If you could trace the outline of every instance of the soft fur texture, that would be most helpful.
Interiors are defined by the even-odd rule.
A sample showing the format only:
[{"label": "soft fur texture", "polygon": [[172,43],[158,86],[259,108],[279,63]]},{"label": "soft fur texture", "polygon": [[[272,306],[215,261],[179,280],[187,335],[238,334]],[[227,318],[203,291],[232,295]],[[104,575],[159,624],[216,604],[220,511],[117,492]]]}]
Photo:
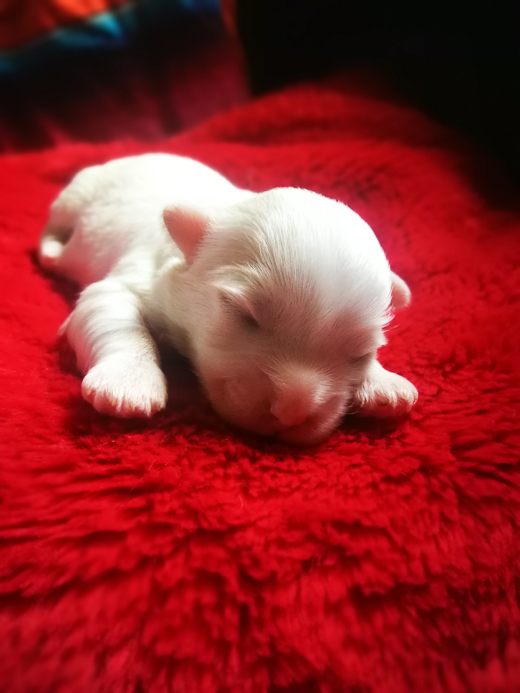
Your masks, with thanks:
[{"label": "soft fur texture", "polygon": [[1,284],[0,589],[0,688],[11,693],[165,693],[169,691],[220,693],[394,693],[441,692],[516,693],[520,679],[520,435],[520,359],[518,333],[520,270],[520,214],[506,204],[502,183],[489,164],[428,121],[380,92],[371,95],[348,85],[302,86],[228,113],[160,148],[203,161],[243,188],[259,191],[278,185],[304,187],[347,203],[375,229],[393,269],[408,281],[414,297],[409,309],[398,314],[380,358],[384,366],[412,380],[422,394],[409,419],[396,426],[352,416],[318,449],[296,453],[292,447],[240,435],[214,413],[185,362],[174,358],[164,363],[171,386],[167,408],[148,423],[100,415],[82,399],[75,364],[55,346],[55,334],[77,298],[66,283],[42,272],[34,254],[52,200],[80,168],[148,149],[132,144],[63,147],[48,153],[1,158]]},{"label": "soft fur texture", "polygon": [[81,392],[97,411],[123,417],[149,417],[166,406],[167,391],[154,338],[159,338],[191,359],[214,406],[227,420],[248,431],[303,444],[322,441],[348,411],[388,416],[406,413],[417,400],[416,388],[403,378],[385,370],[375,361],[378,348],[385,343],[383,331],[391,319],[392,277],[395,285],[394,304],[408,303],[410,292],[405,283],[390,271],[386,258],[371,228],[345,205],[304,189],[280,188],[258,194],[235,187],[218,173],[189,158],[161,153],[119,159],[80,171],[54,202],[38,249],[42,266],[78,282],[84,289],[73,312],[61,329],[76,353],[79,368],[85,375]]}]

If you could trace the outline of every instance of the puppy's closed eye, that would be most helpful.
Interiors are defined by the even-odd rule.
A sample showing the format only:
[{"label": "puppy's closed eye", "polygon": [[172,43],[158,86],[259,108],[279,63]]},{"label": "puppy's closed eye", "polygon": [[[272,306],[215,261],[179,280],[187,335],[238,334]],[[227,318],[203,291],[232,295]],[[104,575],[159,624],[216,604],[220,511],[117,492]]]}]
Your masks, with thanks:
[{"label": "puppy's closed eye", "polygon": [[250,331],[257,331],[261,329],[261,324],[254,314],[251,306],[245,295],[240,291],[235,289],[235,286],[231,291],[229,287],[220,288],[219,294],[221,302],[231,316],[236,318],[240,323],[240,325]]},{"label": "puppy's closed eye", "polygon": [[244,327],[251,331],[258,331],[261,329],[261,325],[259,321],[252,315],[247,313],[240,313],[240,319]]},{"label": "puppy's closed eye", "polygon": [[356,366],[362,366],[366,365],[369,361],[375,357],[375,352],[368,352],[364,354],[350,359],[349,358],[349,363]]}]

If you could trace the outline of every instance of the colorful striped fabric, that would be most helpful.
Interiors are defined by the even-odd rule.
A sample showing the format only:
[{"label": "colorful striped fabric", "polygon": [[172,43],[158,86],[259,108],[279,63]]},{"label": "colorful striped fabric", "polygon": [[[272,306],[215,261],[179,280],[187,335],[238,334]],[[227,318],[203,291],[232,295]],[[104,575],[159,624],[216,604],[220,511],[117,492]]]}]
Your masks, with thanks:
[{"label": "colorful striped fabric", "polygon": [[55,30],[65,28],[78,21],[84,20],[95,15],[110,12],[119,7],[129,4],[128,0],[41,0],[37,2],[14,0],[10,0],[0,16],[0,49],[5,50],[14,49],[23,45],[28,41],[39,37]]},{"label": "colorful striped fabric", "polygon": [[37,0],[7,0],[0,9],[0,76],[20,74],[35,69],[53,59],[66,57],[67,52],[116,48],[129,43],[142,32],[143,27],[163,26],[168,22],[172,22],[187,14],[219,12],[219,0]]}]

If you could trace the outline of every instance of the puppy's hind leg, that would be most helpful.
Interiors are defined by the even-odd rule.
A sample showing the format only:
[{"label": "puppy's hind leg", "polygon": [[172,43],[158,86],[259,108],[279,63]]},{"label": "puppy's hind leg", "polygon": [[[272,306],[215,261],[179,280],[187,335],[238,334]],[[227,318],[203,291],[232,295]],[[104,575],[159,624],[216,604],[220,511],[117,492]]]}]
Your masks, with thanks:
[{"label": "puppy's hind leg", "polygon": [[38,256],[40,264],[45,269],[50,270],[59,271],[59,261],[63,252],[64,248],[72,233],[72,229],[62,228],[53,226],[49,223],[44,230],[40,242],[38,252]]},{"label": "puppy's hind leg", "polygon": [[60,194],[51,206],[49,219],[41,237],[38,251],[38,255],[41,266],[46,269],[60,272],[60,260],[65,246],[72,236],[75,226],[82,211],[92,198],[95,191],[100,167],[96,166],[85,169],[77,174],[72,181]]}]

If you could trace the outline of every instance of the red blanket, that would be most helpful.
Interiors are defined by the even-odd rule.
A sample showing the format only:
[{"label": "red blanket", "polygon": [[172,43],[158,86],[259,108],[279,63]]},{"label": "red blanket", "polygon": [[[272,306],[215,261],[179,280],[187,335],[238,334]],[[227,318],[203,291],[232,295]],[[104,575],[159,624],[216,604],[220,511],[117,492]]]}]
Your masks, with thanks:
[{"label": "red blanket", "polygon": [[386,426],[349,417],[326,444],[305,452],[244,436],[223,423],[209,408],[185,362],[172,358],[167,366],[171,389],[168,409],[148,423],[114,420],[96,413],[80,398],[80,382],[69,357],[54,346],[57,329],[68,313],[74,290],[39,271],[33,254],[50,202],[75,171],[86,165],[145,150],[135,143],[65,146],[43,154],[1,157],[0,214],[1,271],[0,600],[0,689],[11,693],[184,692],[189,693],[492,692],[520,690],[520,340],[520,218],[490,165],[444,130],[380,92],[363,91],[348,83],[297,87],[217,117],[188,134],[164,142],[159,149],[193,156],[221,171],[238,184],[259,190],[282,185],[304,186],[349,203],[375,228],[394,268],[413,289],[412,307],[397,317],[381,355],[383,364],[414,381],[421,397],[409,420]]}]

